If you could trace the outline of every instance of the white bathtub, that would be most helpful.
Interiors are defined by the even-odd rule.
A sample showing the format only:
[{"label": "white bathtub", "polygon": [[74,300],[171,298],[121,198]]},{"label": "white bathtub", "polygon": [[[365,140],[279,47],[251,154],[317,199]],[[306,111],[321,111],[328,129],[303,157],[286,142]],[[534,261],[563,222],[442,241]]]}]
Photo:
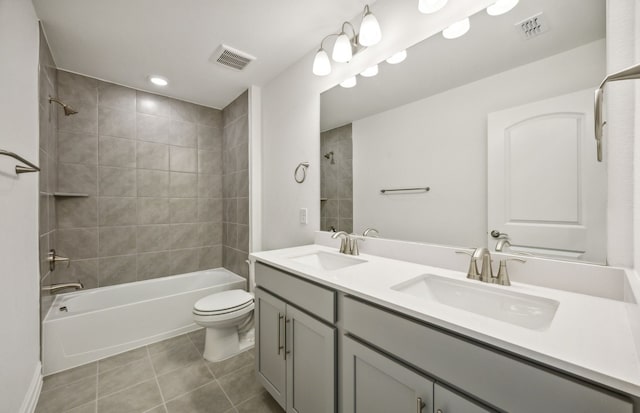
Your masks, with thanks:
[{"label": "white bathtub", "polygon": [[246,289],[245,279],[223,268],[215,269],[71,293],[58,295],[43,322],[43,375],[48,375],[194,330],[199,328],[192,320],[192,306],[198,299],[216,292],[233,289]]}]

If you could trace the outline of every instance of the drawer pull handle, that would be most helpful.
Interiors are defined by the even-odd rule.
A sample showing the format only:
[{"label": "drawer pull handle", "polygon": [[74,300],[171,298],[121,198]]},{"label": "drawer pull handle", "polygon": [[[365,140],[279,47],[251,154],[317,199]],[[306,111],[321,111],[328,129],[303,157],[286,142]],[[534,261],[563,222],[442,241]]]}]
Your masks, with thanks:
[{"label": "drawer pull handle", "polygon": [[281,335],[282,337],[282,327],[281,329],[282,322],[284,315],[280,313],[278,313],[278,318],[277,337],[278,341],[277,346],[277,354],[280,355],[284,347],[282,344]]},{"label": "drawer pull handle", "polygon": [[439,409],[437,409],[437,413],[444,413],[443,410]]},{"label": "drawer pull handle", "polygon": [[291,322],[291,319],[285,319],[285,333],[284,346],[285,351],[284,358],[286,360],[288,354],[292,353],[291,352],[288,348],[287,342],[288,342],[287,338],[288,326]]},{"label": "drawer pull handle", "polygon": [[417,398],[416,409],[417,413],[421,413],[424,407],[425,407],[425,403],[423,401],[421,397],[419,397]]}]

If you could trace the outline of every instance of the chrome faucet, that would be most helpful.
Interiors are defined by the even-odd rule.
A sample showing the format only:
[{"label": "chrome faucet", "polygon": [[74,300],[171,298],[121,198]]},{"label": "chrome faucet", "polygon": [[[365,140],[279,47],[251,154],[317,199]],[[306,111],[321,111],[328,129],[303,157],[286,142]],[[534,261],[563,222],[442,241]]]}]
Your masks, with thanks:
[{"label": "chrome faucet", "polygon": [[495,250],[495,251],[500,252],[502,252],[505,247],[509,247],[512,245],[511,244],[508,238],[502,238],[496,243]]},{"label": "chrome faucet", "polygon": [[65,283],[53,284],[49,286],[46,286],[42,287],[42,291],[48,292],[52,294],[56,294],[59,291],[66,289],[72,288],[76,290],[83,289],[84,285],[80,282],[72,282],[70,283]]},{"label": "chrome faucet", "polygon": [[377,229],[373,228],[370,227],[365,230],[362,235],[366,237],[368,236],[377,238],[379,236],[379,232]]},{"label": "chrome faucet", "polygon": [[[467,279],[478,280],[484,282],[497,284],[507,286],[511,285],[507,269],[507,261],[517,261],[523,263],[527,262],[525,260],[514,258],[500,260],[498,274],[494,277],[492,265],[492,260],[490,252],[487,248],[482,247],[474,249],[473,252],[465,251],[456,251],[456,253],[462,253],[472,256],[467,274]],[[481,259],[481,269],[479,273],[477,264]]]},{"label": "chrome faucet", "polygon": [[485,282],[492,282],[493,277],[492,263],[491,254],[487,248],[481,247],[483,248],[476,248],[472,255],[472,261],[474,258],[476,262],[481,259],[480,281]]},{"label": "chrome faucet", "polygon": [[331,236],[334,239],[341,238],[341,244],[339,252],[344,254],[351,255],[359,255],[358,240],[365,240],[363,236],[361,236],[354,234],[349,234],[344,231],[340,231],[335,233]]}]

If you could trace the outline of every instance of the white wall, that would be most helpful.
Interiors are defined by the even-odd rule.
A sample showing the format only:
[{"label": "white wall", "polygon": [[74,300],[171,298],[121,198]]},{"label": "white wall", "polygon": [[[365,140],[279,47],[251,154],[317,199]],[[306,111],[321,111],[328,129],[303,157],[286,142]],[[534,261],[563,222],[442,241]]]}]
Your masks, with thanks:
[{"label": "white wall", "polygon": [[[30,173],[17,177],[13,171],[17,161],[2,156],[0,163],[0,258],[4,287],[0,289],[2,339],[0,345],[0,411],[9,413],[22,412],[23,402],[33,388],[32,383],[34,375],[39,375],[39,340],[38,204],[38,173]],[[38,159],[38,47],[39,39],[37,19],[31,1],[21,0],[0,0],[0,87],[3,97],[0,101],[0,148],[15,152],[35,163]]]},{"label": "white wall", "polygon": [[[262,245],[262,249],[272,249],[313,242],[313,233],[319,229],[320,213],[319,197],[320,189],[320,139],[320,93],[352,75],[400,50],[408,47],[441,30],[460,18],[470,15],[492,4],[495,0],[459,0],[452,2],[440,12],[432,15],[421,15],[417,9],[417,2],[413,0],[379,0],[372,7],[383,29],[383,42],[357,55],[350,64],[335,65],[331,75],[321,78],[313,75],[311,70],[315,49],[263,87],[262,95],[263,147]],[[308,160],[311,164],[306,182],[302,184],[294,183],[293,174],[296,164]],[[309,208],[309,225],[299,224],[298,214],[299,208]],[[336,22],[337,30],[341,22]]]},{"label": "white wall", "polygon": [[[372,225],[386,238],[409,240],[468,247],[486,244],[487,216],[487,115],[492,112],[588,88],[596,88],[605,74],[605,39],[532,63],[357,121],[353,122],[354,231],[358,233]],[[422,194],[381,196],[378,191],[383,188],[420,187],[429,185],[431,192]]]}]

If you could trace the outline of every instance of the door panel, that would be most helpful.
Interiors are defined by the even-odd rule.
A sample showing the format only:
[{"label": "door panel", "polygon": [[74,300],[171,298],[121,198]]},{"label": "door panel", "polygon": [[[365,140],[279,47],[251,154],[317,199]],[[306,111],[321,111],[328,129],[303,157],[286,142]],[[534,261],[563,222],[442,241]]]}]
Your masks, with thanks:
[{"label": "door panel", "polygon": [[[593,94],[590,89],[488,114],[488,229],[508,234],[513,249],[551,256],[604,262],[606,258],[606,164],[596,162],[593,128]],[[488,246],[493,249],[497,241],[488,234]]]},{"label": "door panel", "polygon": [[[414,413],[419,411],[423,413],[433,413],[433,381],[420,375],[377,352],[347,337],[343,337],[343,380],[342,384],[343,394],[343,407],[342,411],[358,413]],[[422,404],[418,409],[419,398]]]},{"label": "door panel", "polygon": [[284,356],[284,321],[286,306],[283,302],[258,287],[255,293],[255,312],[257,373],[258,379],[280,405],[284,408],[286,400],[286,362]]},{"label": "door panel", "polygon": [[287,306],[287,377],[287,411],[298,413],[332,413],[336,411],[335,379],[336,371],[335,353],[336,343],[335,329],[313,318],[292,306]]},{"label": "door panel", "polygon": [[489,410],[478,404],[438,384],[434,384],[434,411],[437,413],[490,413],[494,410]]}]

